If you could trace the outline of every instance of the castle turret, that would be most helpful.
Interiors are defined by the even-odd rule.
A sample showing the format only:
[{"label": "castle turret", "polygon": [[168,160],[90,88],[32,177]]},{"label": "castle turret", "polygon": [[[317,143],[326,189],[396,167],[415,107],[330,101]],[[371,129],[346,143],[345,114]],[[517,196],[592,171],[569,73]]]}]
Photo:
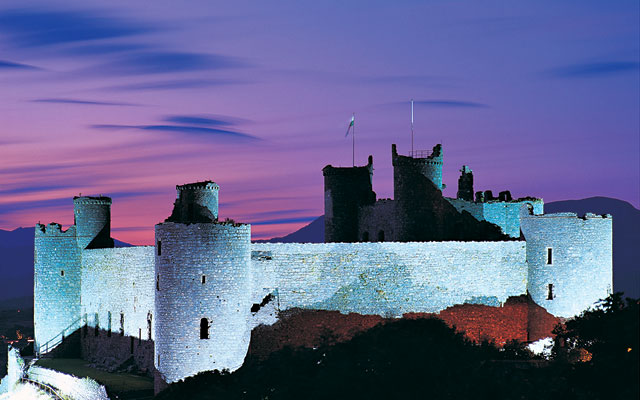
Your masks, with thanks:
[{"label": "castle turret", "polygon": [[458,184],[457,199],[465,200],[470,202],[473,201],[474,194],[473,187],[473,173],[471,169],[467,165],[463,165],[461,171],[460,169],[461,174],[458,180]]},{"label": "castle turret", "polygon": [[407,200],[420,199],[425,195],[424,190],[421,186],[416,184],[420,181],[419,177],[424,177],[436,187],[440,192],[444,187],[442,180],[443,152],[441,144],[435,145],[430,153],[425,151],[418,151],[410,156],[405,156],[399,155],[395,144],[392,144],[392,161],[394,169],[394,199],[400,201]]},{"label": "castle turret", "polygon": [[34,318],[35,350],[37,354],[45,354],[58,347],[62,341],[80,327],[81,303],[81,258],[76,239],[76,227],[72,226],[64,232],[60,224],[52,223],[47,225],[37,224],[35,228],[34,245]]},{"label": "castle turret", "polygon": [[242,365],[249,346],[252,284],[251,273],[251,232],[249,224],[238,224],[231,221],[217,222],[217,195],[218,187],[213,181],[178,186],[178,197],[172,216],[155,227],[156,243],[155,272],[156,276],[155,307],[155,366],[164,382],[171,383],[206,370],[235,370]]},{"label": "castle turret", "polygon": [[534,215],[535,206],[529,203],[522,206],[520,227],[526,241],[526,256],[528,268],[527,290],[533,300],[553,315],[568,318],[576,316],[612,293],[612,217],[608,215],[597,215],[588,213],[580,218],[574,213],[563,213]]},{"label": "castle turret", "polygon": [[177,192],[177,198],[174,204],[173,212],[167,221],[184,223],[207,222],[213,222],[217,220],[218,216],[218,196],[219,186],[215,183],[211,181],[203,181],[194,183],[176,186]]},{"label": "castle turret", "polygon": [[367,165],[360,167],[335,167],[328,165],[323,168],[325,211],[324,217],[325,227],[325,242],[358,242],[358,221],[359,207],[375,203],[376,196],[372,189],[373,159],[369,156]]},{"label": "castle turret", "polygon": [[87,248],[108,248],[113,247],[113,241],[110,236],[110,207],[113,201],[108,197],[95,197],[83,196],[81,197],[74,197],[74,216],[76,228],[77,245],[80,250]]}]

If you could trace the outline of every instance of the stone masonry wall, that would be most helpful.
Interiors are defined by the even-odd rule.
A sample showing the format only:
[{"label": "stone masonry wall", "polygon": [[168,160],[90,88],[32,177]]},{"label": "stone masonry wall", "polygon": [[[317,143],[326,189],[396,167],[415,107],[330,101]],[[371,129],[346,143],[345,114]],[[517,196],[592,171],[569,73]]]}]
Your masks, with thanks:
[{"label": "stone masonry wall", "polygon": [[[608,296],[612,290],[612,216],[600,216],[589,214],[582,218],[573,213],[565,213],[542,215],[531,215],[524,209],[521,224],[523,233],[527,243],[527,258],[529,265],[528,290],[534,301],[556,316],[568,318],[578,315],[599,300]],[[551,251],[551,260],[547,259]]]},{"label": "stone masonry wall", "polygon": [[525,243],[520,241],[505,242],[339,243],[328,244],[270,243],[252,244],[253,253],[261,253],[261,258],[253,257],[254,286],[272,290],[275,295],[274,301],[281,310],[297,307],[305,309],[332,310],[397,317],[409,312],[437,312],[453,305],[468,302],[496,305],[510,297],[526,293],[527,267],[525,261]]},{"label": "stone masonry wall", "polygon": [[487,202],[473,202],[460,199],[444,198],[450,203],[460,212],[464,211],[468,212],[479,221],[487,221],[499,226],[502,230],[502,232],[514,238],[520,238],[520,209],[525,204],[531,204],[534,208],[534,214],[542,214],[544,204],[541,199],[531,200],[525,200],[506,202],[495,201]]},{"label": "stone masonry wall", "polygon": [[[186,224],[166,222],[156,225],[156,243],[161,243],[161,251],[156,253],[156,277],[158,284],[151,293],[155,292],[156,306],[155,328],[158,333],[155,340],[156,358],[156,367],[166,382],[170,383],[206,370],[235,370],[242,365],[249,345],[252,284],[251,272],[250,225],[219,223]],[[208,338],[201,338],[201,324],[204,320]]]},{"label": "stone masonry wall", "polygon": [[153,329],[155,280],[154,267],[154,246],[139,246],[123,248],[85,250],[82,254],[82,316],[89,329],[84,330],[82,336],[82,354],[85,359],[112,367],[121,363],[133,356],[139,368],[150,372],[153,367],[153,340],[155,336]]},{"label": "stone masonry wall", "polygon": [[75,236],[75,225],[62,232],[60,224],[50,224],[46,226],[39,224],[35,228],[34,251],[34,317],[35,347],[36,351],[46,352],[62,342],[62,332],[67,337],[80,327],[80,320],[81,262]]}]

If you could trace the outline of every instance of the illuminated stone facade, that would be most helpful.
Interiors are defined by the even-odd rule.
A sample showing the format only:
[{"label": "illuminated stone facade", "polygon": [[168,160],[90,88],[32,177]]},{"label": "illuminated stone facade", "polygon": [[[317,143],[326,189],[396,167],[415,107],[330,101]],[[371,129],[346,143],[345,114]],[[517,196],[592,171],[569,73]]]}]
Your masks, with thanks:
[{"label": "illuminated stone facade", "polygon": [[[156,226],[156,245],[114,249],[109,232],[110,198],[81,197],[74,200],[75,225],[63,232],[58,224],[36,225],[35,246],[35,322],[36,352],[47,353],[73,335],[79,335],[83,358],[111,367],[133,362],[139,370],[155,374],[157,383],[170,383],[206,370],[236,369],[243,364],[253,327],[276,323],[279,313],[294,308],[397,317],[413,313],[436,313],[461,304],[504,305],[510,297],[530,294],[534,301],[555,316],[573,317],[612,291],[611,216],[578,216],[568,214],[542,215],[541,199],[513,200],[503,192],[497,200],[485,191],[476,202],[469,201],[472,185],[471,169],[464,168],[462,199],[447,199],[441,196],[441,180],[431,181],[441,166],[443,149],[439,148],[437,163],[413,171],[413,161],[404,158],[396,199],[376,202],[371,186],[372,157],[367,166],[348,169],[325,168],[325,205],[332,237],[326,243],[250,243],[250,225],[218,220],[218,185],[209,181],[177,186],[178,195],[171,216]],[[429,232],[410,222],[371,218],[366,213],[383,213],[408,219],[409,205],[419,201],[417,216],[435,224]],[[387,224],[385,237],[362,239],[364,226],[376,223]],[[420,181],[412,188],[408,179]],[[351,178],[361,183],[349,186]]]}]

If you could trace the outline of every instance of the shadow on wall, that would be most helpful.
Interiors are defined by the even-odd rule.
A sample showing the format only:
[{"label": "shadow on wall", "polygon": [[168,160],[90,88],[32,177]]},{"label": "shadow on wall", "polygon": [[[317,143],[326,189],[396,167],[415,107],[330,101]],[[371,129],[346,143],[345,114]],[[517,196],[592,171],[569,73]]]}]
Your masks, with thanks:
[{"label": "shadow on wall", "polygon": [[102,329],[89,327],[85,325],[62,340],[54,349],[39,357],[44,358],[65,358],[82,359],[88,362],[90,367],[109,372],[123,372],[144,375],[150,377],[154,377],[154,340],[143,339],[143,333],[138,337],[128,336]]},{"label": "shadow on wall", "polygon": [[138,337],[128,336],[121,333],[102,329],[85,326],[80,329],[80,354],[81,358],[91,363],[92,367],[112,372],[122,372],[142,374],[150,377],[154,377],[154,341],[148,338],[148,333],[140,330]]}]

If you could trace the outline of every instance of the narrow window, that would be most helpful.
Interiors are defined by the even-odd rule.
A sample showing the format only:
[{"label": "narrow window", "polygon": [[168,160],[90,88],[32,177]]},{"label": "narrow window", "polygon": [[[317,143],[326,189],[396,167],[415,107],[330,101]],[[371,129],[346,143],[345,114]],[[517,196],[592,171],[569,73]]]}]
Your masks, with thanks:
[{"label": "narrow window", "polygon": [[95,320],[95,324],[94,335],[97,336],[99,335],[99,314],[97,313],[96,312],[94,316]]},{"label": "narrow window", "polygon": [[157,241],[157,255],[160,256],[162,251],[162,243],[161,241]]},{"label": "narrow window", "polygon": [[64,270],[61,270],[61,276],[64,277]]},{"label": "narrow window", "polygon": [[156,278],[156,290],[158,291],[160,290],[159,285],[159,273]]},{"label": "narrow window", "polygon": [[200,339],[209,339],[209,324],[207,318],[202,318],[200,322]]},{"label": "narrow window", "polygon": [[368,232],[364,232],[362,237],[362,241],[364,242],[368,242],[369,240],[369,234]]},{"label": "narrow window", "polygon": [[202,275],[201,280],[202,284],[205,284],[206,282],[206,276],[204,275]]},{"label": "narrow window", "polygon": [[111,337],[112,325],[112,315],[110,311],[108,313],[108,319],[107,323],[108,327],[107,334],[108,337]]},{"label": "narrow window", "polygon": [[383,230],[381,230],[380,232],[379,230],[378,237],[378,241],[380,242],[384,242],[385,238],[385,235]]},{"label": "narrow window", "polygon": [[550,248],[547,248],[547,258],[546,263],[547,265],[551,265],[553,264],[552,251],[554,249]]},{"label": "narrow window", "polygon": [[147,316],[147,326],[148,340],[151,340],[152,338],[152,314],[149,312]]},{"label": "narrow window", "polygon": [[120,315],[120,336],[124,336],[124,313],[121,312]]},{"label": "narrow window", "polygon": [[553,300],[554,297],[553,292],[553,284],[548,284],[548,291],[547,300]]},{"label": "narrow window", "polygon": [[140,327],[139,330],[139,337],[138,344],[140,345],[141,343],[142,331]]}]

